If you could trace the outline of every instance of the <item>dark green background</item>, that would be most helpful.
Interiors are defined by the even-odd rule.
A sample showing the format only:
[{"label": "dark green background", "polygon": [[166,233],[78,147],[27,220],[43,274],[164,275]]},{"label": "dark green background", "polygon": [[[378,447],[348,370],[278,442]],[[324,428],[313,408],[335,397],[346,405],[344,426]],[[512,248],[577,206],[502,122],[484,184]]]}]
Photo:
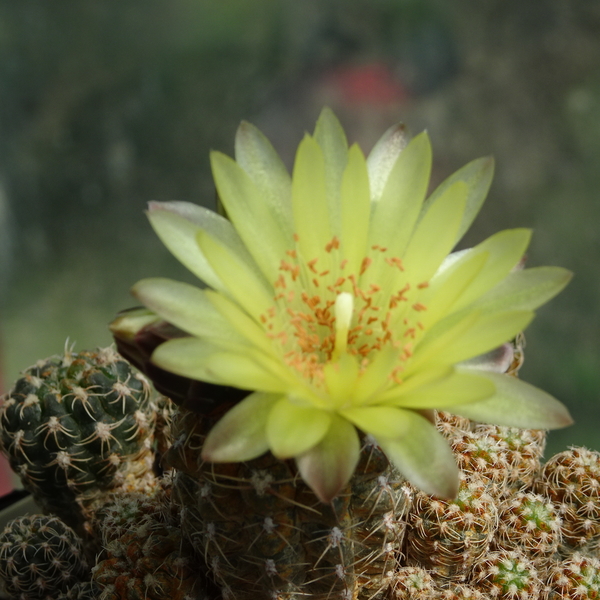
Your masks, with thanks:
[{"label": "dark green background", "polygon": [[[577,426],[551,435],[552,451],[574,443],[600,448],[597,431],[600,420],[599,282],[600,84],[600,3],[590,0],[453,0],[307,0],[38,1],[0,2],[0,281],[2,364],[6,385],[35,360],[61,351],[67,337],[80,349],[110,343],[106,325],[117,311],[133,304],[127,288],[141,277],[159,275],[188,278],[153,235],[142,212],[148,200],[184,199],[212,206],[215,195],[208,167],[209,148],[232,152],[234,131],[242,118],[253,121],[269,135],[289,163],[303,130],[311,130],[322,104],[328,102],[340,117],[352,141],[359,141],[365,150],[393,121],[404,120],[413,132],[428,128],[434,146],[434,183],[476,156],[494,154],[497,162],[496,178],[488,201],[466,240],[469,245],[502,228],[524,226],[536,229],[529,254],[529,265],[554,264],[572,269],[577,275],[564,293],[541,311],[527,333],[528,344],[523,377],[556,395],[568,405],[577,420]],[[376,89],[358,99],[342,87],[343,73],[386,72],[386,84],[399,92],[391,99]]]}]

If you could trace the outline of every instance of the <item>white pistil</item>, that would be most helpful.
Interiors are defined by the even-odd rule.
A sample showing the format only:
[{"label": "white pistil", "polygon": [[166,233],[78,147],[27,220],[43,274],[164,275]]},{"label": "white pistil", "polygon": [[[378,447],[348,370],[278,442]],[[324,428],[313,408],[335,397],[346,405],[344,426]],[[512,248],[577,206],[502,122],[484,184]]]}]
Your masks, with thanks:
[{"label": "white pistil", "polygon": [[335,314],[335,344],[332,358],[336,359],[346,352],[347,348],[349,330],[353,312],[354,304],[354,299],[351,293],[347,292],[343,292],[337,295],[334,308]]}]

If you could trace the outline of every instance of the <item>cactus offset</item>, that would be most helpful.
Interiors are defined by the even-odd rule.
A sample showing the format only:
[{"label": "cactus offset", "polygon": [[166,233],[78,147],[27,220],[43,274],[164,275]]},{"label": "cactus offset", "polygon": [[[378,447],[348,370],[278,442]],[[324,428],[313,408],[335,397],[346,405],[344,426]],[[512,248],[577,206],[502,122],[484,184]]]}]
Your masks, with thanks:
[{"label": "cactus offset", "polygon": [[130,478],[138,479],[152,468],[151,447],[155,410],[150,400],[150,387],[144,376],[136,372],[109,347],[93,352],[73,352],[67,349],[63,356],[43,360],[26,370],[10,392],[4,398],[0,411],[0,439],[3,452],[8,456],[12,468],[20,477],[24,487],[33,493],[43,510],[57,514],[72,526],[79,526],[87,518],[89,505],[102,493],[126,482]]},{"label": "cactus offset", "polygon": [[536,490],[550,499],[558,507],[562,520],[562,533],[564,544],[577,548],[600,542],[600,453],[579,447],[573,447],[554,456],[545,464],[540,478],[536,483]]},{"label": "cactus offset", "polygon": [[408,561],[412,564],[421,565],[433,571],[437,576],[458,581],[464,581],[474,565],[487,551],[497,526],[497,507],[487,490],[486,483],[474,473],[467,477],[463,475],[457,498],[452,501],[446,501],[417,492],[409,518],[406,549]]},{"label": "cactus offset", "polygon": [[9,522],[0,536],[0,582],[7,593],[20,600],[40,600],[59,594],[78,582],[89,576],[88,568],[84,557],[82,541],[76,533],[56,516],[34,515],[21,517]]}]

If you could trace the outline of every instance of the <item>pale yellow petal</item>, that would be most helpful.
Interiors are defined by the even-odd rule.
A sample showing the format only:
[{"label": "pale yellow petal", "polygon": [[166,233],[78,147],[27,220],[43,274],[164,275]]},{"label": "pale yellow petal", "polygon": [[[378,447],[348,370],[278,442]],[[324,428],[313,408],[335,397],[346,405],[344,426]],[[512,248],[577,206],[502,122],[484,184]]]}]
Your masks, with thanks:
[{"label": "pale yellow petal", "polygon": [[431,355],[431,360],[437,363],[445,364],[456,363],[484,353],[512,339],[530,323],[534,316],[533,311],[507,311],[499,313],[479,315],[476,321],[466,330],[460,336],[456,336],[451,342]]},{"label": "pale yellow petal", "polygon": [[321,441],[326,434],[331,424],[331,414],[320,409],[295,405],[286,398],[282,398],[274,404],[269,414],[266,425],[266,432],[270,449],[276,457],[283,459],[294,457],[299,455],[313,447]]},{"label": "pale yellow petal", "polygon": [[247,122],[242,122],[237,130],[235,142],[235,154],[237,163],[249,174],[278,225],[286,239],[291,239],[294,231],[291,197],[291,178],[285,166],[269,141],[258,128]]},{"label": "pale yellow petal", "polygon": [[325,183],[332,235],[340,236],[340,191],[342,179],[348,160],[348,147],[345,133],[337,118],[331,110],[326,107],[321,112],[316,125],[313,137],[322,149],[325,169]]},{"label": "pale yellow petal", "polygon": [[409,137],[404,124],[399,123],[390,127],[377,142],[369,154],[367,162],[369,177],[371,197],[374,203],[379,201],[387,183],[388,177],[400,154],[409,142]]},{"label": "pale yellow petal", "polygon": [[246,346],[247,342],[215,308],[208,299],[205,291],[188,284],[163,278],[152,278],[139,281],[132,287],[132,294],[146,306],[161,316],[165,320],[186,332],[229,347],[233,345],[240,347]]},{"label": "pale yellow petal", "polygon": [[463,182],[467,187],[467,195],[466,208],[459,228],[456,235],[455,244],[459,241],[470,226],[477,215],[487,195],[492,181],[494,170],[494,160],[490,156],[472,161],[451,175],[444,181],[443,181],[427,200],[424,206],[424,211],[427,211],[430,205],[436,202],[440,195],[442,195],[447,189],[458,181]]},{"label": "pale yellow petal", "polygon": [[395,438],[377,437],[377,441],[386,455],[412,484],[427,493],[443,498],[453,499],[458,492],[459,478],[458,468],[453,454],[445,439],[428,420],[412,411],[406,411],[411,420],[407,433],[403,437]]},{"label": "pale yellow petal", "polygon": [[[298,147],[293,173],[292,196],[295,230],[298,237],[298,247],[304,259],[308,261],[318,257],[325,259],[324,253],[325,247],[333,238],[331,228],[325,176],[325,163],[322,150],[317,142],[311,136],[306,135]],[[321,259],[319,263],[321,269],[329,265],[321,265]]]},{"label": "pale yellow petal", "polygon": [[276,213],[250,177],[233,159],[219,152],[211,152],[212,171],[219,195],[229,217],[254,260],[269,281],[275,281],[278,274],[279,263],[285,252],[293,247],[293,240],[290,234],[283,229]]},{"label": "pale yellow petal", "polygon": [[403,410],[390,406],[373,406],[369,407],[356,407],[347,409],[340,411],[340,414],[351,422],[359,429],[378,438],[380,436],[388,438],[400,438],[406,435],[412,420],[408,411]]},{"label": "pale yellow petal", "polygon": [[422,133],[414,138],[401,152],[390,172],[380,199],[373,204],[373,211],[370,228],[369,246],[376,245],[388,248],[388,255],[401,257],[411,236],[426,194],[431,170],[431,147],[427,133]]},{"label": "pale yellow petal", "polygon": [[217,240],[205,232],[199,231],[197,235],[197,242],[210,264],[226,287],[227,293],[257,321],[273,304],[272,288],[252,266]]},{"label": "pale yellow petal", "polygon": [[[490,237],[469,252],[474,254],[481,252],[487,253],[489,257],[484,267],[473,281],[452,306],[451,310],[455,311],[467,306],[479,298],[506,277],[510,272],[523,258],[531,237],[531,229],[513,229],[502,231]],[[461,260],[467,260],[466,256]]]},{"label": "pale yellow petal", "polygon": [[406,271],[405,276],[410,281],[419,282],[428,281],[438,269],[443,260],[452,249],[458,228],[461,222],[465,207],[467,187],[462,182],[458,182],[446,189],[429,209],[419,223],[402,258]]},{"label": "pale yellow petal", "polygon": [[273,340],[268,338],[263,327],[252,318],[238,305],[221,294],[207,290],[205,296],[207,301],[220,318],[225,320],[247,343],[255,346],[268,355],[279,356]]},{"label": "pale yellow petal", "polygon": [[485,266],[490,254],[486,252],[466,254],[432,279],[430,285],[419,295],[419,301],[428,309],[421,314],[421,322],[424,327],[428,328],[450,313],[450,308],[471,284]]},{"label": "pale yellow petal", "polygon": [[291,386],[297,385],[285,368],[281,363],[273,360],[259,352],[248,349],[244,353],[222,352],[216,352],[206,359],[206,368],[215,376],[227,385],[244,389],[275,393],[285,393],[289,391]]},{"label": "pale yellow petal", "polygon": [[399,395],[386,401],[387,404],[397,407],[411,409],[433,409],[444,410],[449,406],[455,406],[480,401],[490,397],[495,393],[495,386],[489,379],[473,373],[455,371],[451,375],[421,386],[405,393],[401,385],[397,388]]},{"label": "pale yellow petal", "polygon": [[266,425],[268,417],[274,404],[281,398],[277,395],[255,392],[228,410],[222,418],[211,429],[202,447],[202,459],[208,462],[234,462],[251,460],[260,456],[269,450],[268,442],[266,434]]},{"label": "pale yellow petal", "polygon": [[353,145],[348,152],[348,163],[344,172],[341,185],[341,244],[344,256],[347,261],[346,273],[359,274],[362,261],[366,254],[369,235],[369,226],[371,207],[369,192],[369,182],[365,159],[358,145]]}]

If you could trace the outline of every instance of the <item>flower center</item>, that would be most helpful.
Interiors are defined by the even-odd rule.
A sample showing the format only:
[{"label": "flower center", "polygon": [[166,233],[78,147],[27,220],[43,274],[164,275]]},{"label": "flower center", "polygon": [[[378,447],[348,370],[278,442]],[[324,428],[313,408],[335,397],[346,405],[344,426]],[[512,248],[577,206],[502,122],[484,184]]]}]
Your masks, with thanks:
[{"label": "flower center", "polygon": [[325,247],[322,256],[304,259],[297,250],[288,250],[287,258],[280,260],[280,273],[274,284],[275,293],[273,306],[260,317],[269,337],[281,347],[285,362],[313,383],[319,385],[323,380],[323,366],[347,353],[358,357],[361,373],[384,347],[391,346],[399,350],[399,359],[389,377],[400,384],[401,373],[424,329],[419,316],[427,307],[418,300],[422,290],[428,287],[429,282],[411,283],[407,279],[401,258],[387,256],[387,249],[376,245],[371,247],[355,272],[351,272],[348,261],[343,255],[338,238],[334,237]]}]

